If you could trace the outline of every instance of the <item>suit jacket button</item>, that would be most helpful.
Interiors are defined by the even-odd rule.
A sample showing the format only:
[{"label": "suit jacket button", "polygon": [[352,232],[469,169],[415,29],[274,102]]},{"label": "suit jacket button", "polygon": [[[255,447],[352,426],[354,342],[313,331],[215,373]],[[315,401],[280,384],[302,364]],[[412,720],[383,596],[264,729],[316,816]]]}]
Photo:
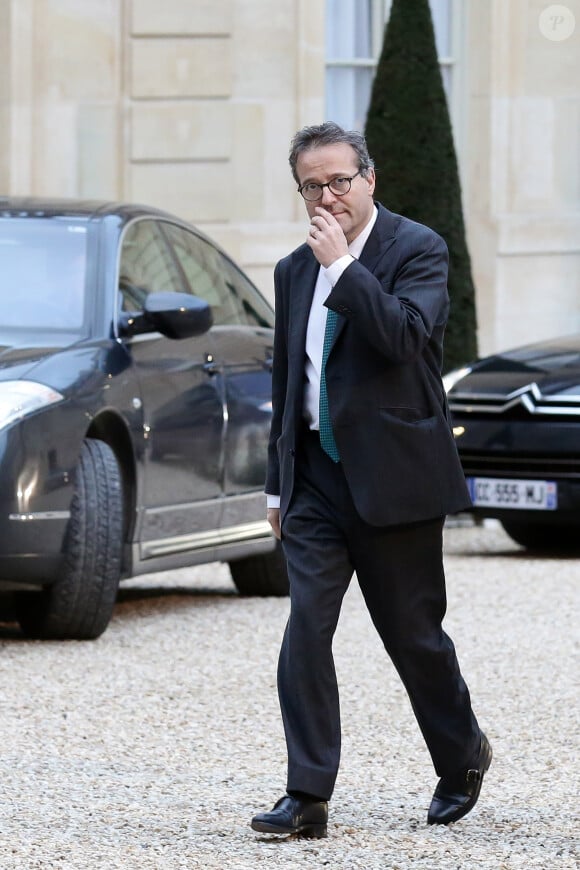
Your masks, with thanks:
[{"label": "suit jacket button", "polygon": [[295,456],[295,452],[296,452],[294,448],[293,448],[289,450],[290,455],[293,457]]}]

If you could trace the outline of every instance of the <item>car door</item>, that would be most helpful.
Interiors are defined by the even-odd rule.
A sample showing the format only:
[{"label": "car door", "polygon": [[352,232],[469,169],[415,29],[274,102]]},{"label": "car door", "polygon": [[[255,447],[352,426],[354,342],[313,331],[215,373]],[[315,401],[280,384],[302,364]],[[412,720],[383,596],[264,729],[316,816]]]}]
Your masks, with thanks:
[{"label": "car door", "polygon": [[224,475],[225,498],[222,519],[222,533],[231,537],[250,535],[254,524],[263,522],[265,514],[264,486],[266,471],[267,447],[271,418],[271,363],[273,344],[273,311],[244,274],[218,249],[202,237],[175,226],[165,228],[173,250],[189,282],[192,293],[208,301],[212,307],[214,324],[212,329],[215,370],[214,378],[224,396],[226,409]]},{"label": "car door", "polygon": [[[197,337],[177,340],[168,338],[157,332],[132,336],[127,342],[140,385],[144,423],[145,451],[139,522],[142,559],[175,554],[199,547],[211,547],[221,520],[224,466],[223,444],[224,406],[219,386],[211,375],[213,347],[211,331]],[[142,312],[145,297],[152,292],[189,292],[189,287],[174,260],[158,220],[146,218],[131,222],[124,234],[120,253],[119,286],[121,307],[126,312]]]}]

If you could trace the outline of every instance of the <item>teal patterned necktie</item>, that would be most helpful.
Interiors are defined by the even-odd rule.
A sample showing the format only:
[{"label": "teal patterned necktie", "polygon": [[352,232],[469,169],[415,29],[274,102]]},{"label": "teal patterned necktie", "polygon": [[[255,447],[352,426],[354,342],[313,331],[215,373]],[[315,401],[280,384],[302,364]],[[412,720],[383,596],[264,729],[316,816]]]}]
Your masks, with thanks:
[{"label": "teal patterned necktie", "polygon": [[319,417],[320,440],[322,448],[334,462],[338,463],[340,459],[339,453],[334,438],[329,412],[325,369],[327,360],[331,346],[338,315],[335,311],[328,309],[327,314],[323,346],[320,382]]}]

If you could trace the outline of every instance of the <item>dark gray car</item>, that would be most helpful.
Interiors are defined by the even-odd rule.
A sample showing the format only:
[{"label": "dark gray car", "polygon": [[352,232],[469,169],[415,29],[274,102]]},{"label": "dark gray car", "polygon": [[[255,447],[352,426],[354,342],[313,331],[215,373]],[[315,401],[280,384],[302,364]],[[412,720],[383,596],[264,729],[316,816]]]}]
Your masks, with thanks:
[{"label": "dark gray car", "polygon": [[14,590],[18,617],[25,632],[38,637],[95,638],[107,627],[121,578],[216,560],[227,561],[240,593],[283,596],[288,590],[284,559],[265,519],[264,479],[271,406],[272,309],[249,280],[213,242],[178,218],[144,206],[104,203],[0,198],[0,555],[0,587]]},{"label": "dark gray car", "polygon": [[445,378],[457,445],[477,516],[498,518],[511,537],[526,548],[548,550],[571,549],[580,550],[580,336],[574,335],[531,345],[484,358],[460,371],[450,373]]}]

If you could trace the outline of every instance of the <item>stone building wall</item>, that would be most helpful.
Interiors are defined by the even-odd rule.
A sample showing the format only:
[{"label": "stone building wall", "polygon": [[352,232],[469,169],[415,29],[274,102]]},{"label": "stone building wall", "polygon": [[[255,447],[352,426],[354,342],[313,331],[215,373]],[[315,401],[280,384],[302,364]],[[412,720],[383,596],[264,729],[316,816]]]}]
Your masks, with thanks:
[{"label": "stone building wall", "polygon": [[[271,298],[273,263],[304,239],[305,213],[287,167],[288,142],[298,127],[324,119],[325,0],[9,0],[0,2],[0,192],[136,200],[166,208],[196,223],[225,247]],[[541,32],[538,22],[546,0],[464,0],[461,154],[466,222],[477,290],[480,348],[483,353],[580,327],[580,0],[567,0],[566,6],[576,17],[576,30],[564,41]]]},{"label": "stone building wall", "polygon": [[468,83],[466,148],[462,158],[466,173],[466,213],[478,300],[480,351],[485,353],[545,337],[580,331],[580,0],[567,0],[566,7],[577,20],[573,33],[565,39],[555,38],[568,33],[571,21],[544,20],[540,29],[540,16],[551,5],[543,0],[470,0],[468,12]]}]

